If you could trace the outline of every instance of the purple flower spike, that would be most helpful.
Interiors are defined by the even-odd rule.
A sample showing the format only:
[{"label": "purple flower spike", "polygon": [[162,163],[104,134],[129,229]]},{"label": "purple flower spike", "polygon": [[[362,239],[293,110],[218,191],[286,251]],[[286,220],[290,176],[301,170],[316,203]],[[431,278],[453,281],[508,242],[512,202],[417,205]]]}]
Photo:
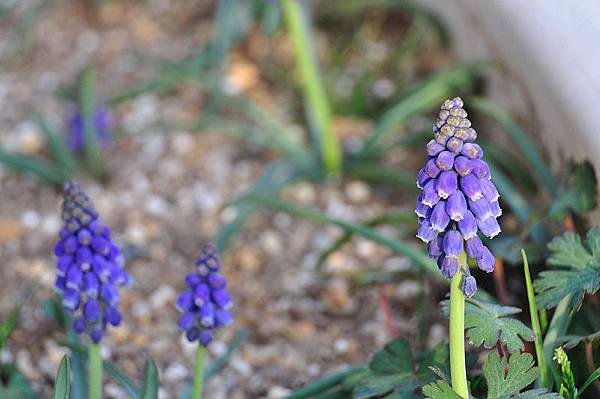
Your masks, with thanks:
[{"label": "purple flower spike", "polygon": [[445,149],[444,145],[442,145],[433,139],[428,142],[427,147],[427,152],[429,156],[435,156]]},{"label": "purple flower spike", "polygon": [[463,236],[465,240],[467,240],[473,237],[476,237],[478,229],[476,218],[470,210],[467,210],[464,215],[464,218],[457,223],[459,229]]},{"label": "purple flower spike", "polygon": [[471,276],[466,276],[462,285],[461,289],[467,298],[471,298],[475,293],[477,289],[477,286],[475,278]]},{"label": "purple flower spike", "polygon": [[446,206],[444,201],[440,201],[439,203],[435,205],[431,214],[430,219],[430,224],[432,229],[437,232],[443,232],[448,225],[450,221],[450,217],[446,212]]},{"label": "purple flower spike", "polygon": [[434,178],[438,177],[441,171],[439,167],[436,164],[436,160],[432,158],[427,163],[425,167],[425,171],[429,177]]},{"label": "purple flower spike", "polygon": [[495,202],[499,199],[499,194],[495,186],[492,181],[485,178],[481,178],[480,181],[481,190],[483,195],[491,204],[491,202]]},{"label": "purple flower spike", "polygon": [[486,247],[482,245],[482,251],[480,257],[476,259],[476,263],[479,268],[484,271],[488,273],[492,272],[494,269],[495,260],[493,255],[490,250]]},{"label": "purple flower spike", "polygon": [[473,201],[469,199],[468,204],[469,202],[469,207],[478,220],[479,221],[488,219],[492,216],[492,212],[489,201],[482,197],[477,200]]},{"label": "purple flower spike", "polygon": [[489,238],[493,238],[501,232],[501,229],[498,223],[496,217],[491,216],[483,221],[478,221],[478,226],[480,230],[483,234]]},{"label": "purple flower spike", "polygon": [[[473,296],[478,286],[467,266],[458,262],[465,251],[468,258],[474,259],[480,269],[490,273],[494,267],[494,257],[490,250],[482,244],[478,231],[491,239],[501,232],[497,219],[502,213],[498,200],[499,193],[492,181],[489,166],[483,159],[483,151],[479,145],[474,142],[478,136],[469,121],[461,99],[457,97],[445,101],[433,127],[434,139],[429,141],[427,145],[428,162],[419,172],[417,178],[417,186],[423,190],[417,201],[415,212],[419,219],[419,227],[417,237],[426,242],[429,256],[436,259],[441,272],[446,278],[450,278],[460,271],[465,274],[461,289],[467,297]],[[66,243],[63,252],[68,253]],[[65,242],[69,234],[64,235]]]},{"label": "purple flower spike", "polygon": [[446,211],[450,218],[455,221],[462,221],[467,211],[467,202],[463,193],[457,190],[450,196],[446,202]]},{"label": "purple flower spike", "polygon": [[423,190],[422,196],[421,203],[427,206],[432,207],[437,204],[440,200],[439,196],[436,189],[437,181],[436,179],[431,179],[425,186]]},{"label": "purple flower spike", "polygon": [[443,241],[443,251],[446,255],[448,257],[458,258],[462,253],[463,251],[463,238],[459,231],[455,230],[449,230],[445,235]]},{"label": "purple flower spike", "polygon": [[458,272],[458,258],[450,257],[441,255],[438,259],[438,266],[441,270],[442,274],[445,278],[450,279]]},{"label": "purple flower spike", "polygon": [[470,174],[465,176],[460,179],[460,185],[461,189],[465,195],[465,196],[474,201],[478,200],[483,196],[480,183],[476,177]]},{"label": "purple flower spike", "polygon": [[443,171],[440,175],[437,181],[437,185],[436,187],[439,197],[443,199],[446,199],[457,190],[458,182],[457,174],[453,171]]},{"label": "purple flower spike", "polygon": [[77,183],[67,183],[64,188],[62,210],[63,227],[60,231],[55,253],[58,253],[56,266],[57,280],[55,288],[63,297],[63,305],[66,311],[74,314],[73,327],[77,333],[88,333],[94,342],[100,341],[108,324],[117,325],[115,313],[121,315],[116,307],[120,301],[119,287],[125,286],[132,280],[120,263],[115,262],[116,258],[121,258],[120,252],[114,243],[107,228],[99,222],[98,215],[90,199]]},{"label": "purple flower spike", "polygon": [[216,246],[210,243],[204,247],[200,257],[195,261],[197,273],[188,273],[185,279],[187,288],[177,299],[176,307],[182,314],[179,323],[180,329],[184,331],[189,342],[198,342],[205,347],[212,341],[215,330],[232,322],[232,316],[228,310],[232,305],[231,297],[227,291],[227,280],[220,274],[221,264]]},{"label": "purple flower spike", "polygon": [[455,154],[450,151],[441,151],[443,152],[439,153],[435,161],[438,168],[443,171],[447,171],[452,169],[454,162],[454,160]]},{"label": "purple flower spike", "polygon": [[427,243],[436,238],[438,234],[431,226],[430,222],[429,221],[425,219],[420,224],[418,229],[418,233],[416,237],[420,238],[423,242]]},{"label": "purple flower spike", "polygon": [[476,144],[472,143],[465,143],[460,153],[470,159],[473,159],[482,157],[483,153],[483,152],[480,146]]}]

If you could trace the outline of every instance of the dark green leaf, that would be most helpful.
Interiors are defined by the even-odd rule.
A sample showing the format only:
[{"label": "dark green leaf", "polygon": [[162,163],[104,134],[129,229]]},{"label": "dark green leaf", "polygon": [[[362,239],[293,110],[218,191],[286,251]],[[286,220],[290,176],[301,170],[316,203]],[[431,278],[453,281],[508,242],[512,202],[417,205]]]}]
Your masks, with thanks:
[{"label": "dark green leaf", "polygon": [[597,207],[597,182],[593,167],[588,162],[574,165],[573,169],[565,185],[561,189],[558,195],[554,200],[550,208],[550,215],[560,221],[564,220],[569,211],[581,213],[590,211]]},{"label": "dark green leaf", "polygon": [[445,380],[439,380],[435,382],[427,385],[423,388],[423,392],[427,399],[462,399],[450,386]]},{"label": "dark green leaf", "polygon": [[413,364],[412,353],[409,342],[403,338],[399,338],[386,345],[382,350],[375,354],[370,364],[371,370],[380,373],[403,374],[413,374]]},{"label": "dark green leaf", "polygon": [[59,162],[66,176],[71,177],[77,171],[77,163],[72,153],[66,144],[65,139],[54,130],[40,114],[35,114],[33,118],[35,122],[39,127],[43,134],[47,144],[55,160]]},{"label": "dark green leaf", "polygon": [[219,373],[229,362],[234,353],[241,348],[250,335],[250,330],[244,328],[240,328],[235,334],[226,351],[220,356],[214,359],[204,373],[203,378],[205,382],[209,381],[212,377]]},{"label": "dark green leaf", "polygon": [[[140,398],[140,388],[115,365],[112,363],[107,361],[103,361],[103,369],[120,385],[121,385],[130,396],[135,399]],[[61,345],[68,347],[75,353],[87,358],[88,354],[88,350],[84,345],[70,341],[65,342],[61,342]]]},{"label": "dark green leaf", "polygon": [[36,399],[35,393],[29,384],[24,375],[19,372],[15,365],[11,364],[0,365],[0,374],[2,377],[0,380],[0,398]]},{"label": "dark green leaf", "polygon": [[70,372],[70,359],[68,355],[64,355],[60,364],[55,381],[53,399],[70,399],[71,395]]},{"label": "dark green leaf", "polygon": [[6,318],[5,318],[0,325],[0,350],[5,346],[12,332],[16,326],[18,319],[20,311],[20,305],[16,306],[18,307],[13,308]]},{"label": "dark green leaf", "polygon": [[151,357],[146,362],[144,368],[144,380],[142,390],[141,399],[157,399],[160,385],[159,378],[159,372],[155,362]]},{"label": "dark green leaf", "polygon": [[579,309],[585,294],[594,294],[600,287],[600,229],[595,228],[588,231],[585,246],[580,237],[572,232],[568,232],[561,236],[555,238],[550,242],[549,247],[551,254],[548,260],[548,264],[561,268],[557,270],[547,270],[540,273],[534,284],[536,290],[538,294],[536,299],[540,307],[549,308],[555,307],[563,298],[570,296],[569,308],[571,312]]},{"label": "dark green leaf", "polygon": [[13,154],[0,149],[0,163],[4,163],[7,166],[21,173],[30,173],[42,180],[52,184],[61,185],[69,179],[55,164],[23,154]]},{"label": "dark green leaf", "polygon": [[524,392],[512,397],[514,399],[562,399],[557,393],[549,392],[548,393],[546,389],[542,388],[543,389],[537,389],[531,390]]},{"label": "dark green leaf", "polygon": [[505,371],[507,364],[505,356],[501,360],[496,352],[491,352],[483,368],[483,373],[487,382],[488,388],[487,399],[500,399],[507,395],[510,396],[522,390],[532,383],[537,378],[538,370],[534,365],[534,361],[532,355],[528,353],[513,353],[510,357],[508,363],[508,371],[505,376]]},{"label": "dark green leaf", "polygon": [[[521,309],[514,307],[503,306],[489,303],[480,302],[473,299],[467,299],[465,306],[465,325],[466,335],[472,343],[478,346],[483,344],[487,349],[495,346],[498,340],[505,344],[509,352],[514,353],[524,348],[524,341],[534,341],[534,332],[518,319],[507,317],[520,313]],[[443,301],[443,311],[447,317],[449,313],[449,301]]]}]

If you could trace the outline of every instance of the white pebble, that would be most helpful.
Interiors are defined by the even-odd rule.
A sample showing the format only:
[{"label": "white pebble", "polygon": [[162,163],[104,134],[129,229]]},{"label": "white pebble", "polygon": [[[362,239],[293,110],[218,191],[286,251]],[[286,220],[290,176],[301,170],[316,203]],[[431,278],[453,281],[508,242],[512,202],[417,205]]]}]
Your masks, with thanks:
[{"label": "white pebble", "polygon": [[24,211],[21,216],[21,221],[22,225],[26,228],[31,229],[37,228],[40,223],[40,217],[38,213],[34,210],[29,209],[29,210]]},{"label": "white pebble", "polygon": [[177,362],[172,362],[166,369],[164,373],[165,379],[169,381],[179,381],[184,379],[188,376],[189,372],[188,368],[181,364]]},{"label": "white pebble", "polygon": [[292,391],[290,389],[280,386],[274,386],[269,389],[268,394],[268,398],[271,399],[282,399],[289,395]]},{"label": "white pebble", "polygon": [[154,309],[163,307],[169,303],[174,301],[176,294],[175,289],[171,286],[166,284],[162,284],[162,285],[158,287],[150,297],[149,300],[150,306]]}]

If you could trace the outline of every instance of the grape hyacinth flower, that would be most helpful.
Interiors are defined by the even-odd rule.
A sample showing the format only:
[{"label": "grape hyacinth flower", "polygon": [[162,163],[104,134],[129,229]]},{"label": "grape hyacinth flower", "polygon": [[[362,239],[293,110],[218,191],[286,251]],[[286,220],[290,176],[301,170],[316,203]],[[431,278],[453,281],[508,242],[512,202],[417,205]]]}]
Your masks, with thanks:
[{"label": "grape hyacinth flower", "polygon": [[217,248],[212,242],[204,247],[200,256],[196,261],[196,272],[187,274],[185,279],[187,288],[177,299],[177,308],[182,314],[179,320],[179,328],[185,332],[188,341],[193,342],[197,341],[206,348],[212,340],[215,330],[232,322],[232,316],[229,310],[232,306],[232,301],[227,289],[227,281],[219,272],[221,268],[221,264]]},{"label": "grape hyacinth flower", "polygon": [[[108,108],[104,106],[98,106],[94,113],[93,120],[96,133],[96,140],[100,148],[105,149],[111,145],[112,141],[113,116]],[[78,153],[83,151],[85,147],[85,136],[83,118],[80,110],[76,109],[73,113],[68,122],[68,133],[67,142],[71,151]]]},{"label": "grape hyacinth flower", "polygon": [[122,317],[118,307],[120,300],[119,288],[131,284],[131,276],[123,269],[124,259],[119,249],[112,240],[109,228],[101,223],[97,213],[88,195],[82,191],[78,183],[66,183],[64,187],[62,209],[62,218],[64,225],[60,231],[59,238],[54,250],[57,259],[56,266],[57,279],[55,285],[56,291],[62,294],[62,304],[67,313],[74,315],[73,328],[78,333],[87,332],[94,343],[99,343],[108,325],[119,326]]},{"label": "grape hyacinth flower", "polygon": [[179,320],[179,328],[185,332],[186,337],[189,342],[199,342],[197,351],[192,394],[192,399],[200,399],[202,395],[203,377],[205,358],[205,349],[210,343],[216,330],[231,323],[233,319],[229,310],[233,304],[227,289],[227,281],[219,272],[222,267],[217,248],[213,243],[208,243],[203,249],[201,255],[195,262],[196,272],[187,274],[185,280],[187,288],[177,299],[176,307],[182,314]]},{"label": "grape hyacinth flower", "polygon": [[459,258],[466,250],[466,256],[473,258],[479,268],[489,273],[494,270],[494,256],[478,237],[478,232],[489,238],[496,236],[501,230],[497,219],[502,213],[498,200],[500,195],[491,179],[489,167],[486,162],[482,160],[483,152],[480,146],[474,142],[477,136],[476,131],[472,128],[461,99],[457,97],[443,102],[437,121],[433,126],[434,138],[427,143],[428,162],[418,173],[417,186],[423,190],[417,201],[416,211],[419,221],[418,237],[428,244],[429,257],[436,259],[443,276],[450,279],[461,269],[465,276],[461,289],[468,298],[476,292],[476,283],[470,272],[468,267],[459,268]]}]

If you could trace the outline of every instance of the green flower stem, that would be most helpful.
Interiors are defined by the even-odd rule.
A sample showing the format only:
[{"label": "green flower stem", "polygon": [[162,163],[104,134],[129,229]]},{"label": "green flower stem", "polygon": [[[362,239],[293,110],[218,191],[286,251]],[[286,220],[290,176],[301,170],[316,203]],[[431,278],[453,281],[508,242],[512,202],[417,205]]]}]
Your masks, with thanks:
[{"label": "green flower stem", "polygon": [[201,399],[202,396],[205,360],[205,347],[199,344],[197,351],[195,368],[194,377],[193,390],[192,399]]},{"label": "green flower stem", "polygon": [[535,301],[535,297],[529,269],[528,262],[525,250],[521,248],[524,270],[531,321],[535,337],[535,349],[539,367],[541,371],[540,374],[540,380],[542,387],[551,388],[548,383],[548,371],[545,358],[543,346],[543,339],[539,320],[537,307]]},{"label": "green flower stem", "polygon": [[102,399],[102,368],[101,347],[99,343],[93,343],[90,345],[89,352],[89,399]]},{"label": "green flower stem", "polygon": [[341,170],[341,149],[332,127],[332,117],[330,107],[318,69],[315,52],[311,47],[314,41],[310,33],[310,27],[306,17],[303,13],[302,6],[298,0],[281,0],[282,7],[285,20],[288,27],[304,92],[309,110],[309,115],[313,123],[318,136],[322,160],[327,173],[337,176]]},{"label": "green flower stem", "polygon": [[466,255],[464,252],[459,258],[459,271],[452,277],[450,287],[450,364],[451,377],[452,387],[455,392],[463,398],[468,399],[468,388],[466,374],[464,338],[464,323],[465,297],[461,289],[461,285],[464,277],[463,270],[468,266],[466,260]]}]

